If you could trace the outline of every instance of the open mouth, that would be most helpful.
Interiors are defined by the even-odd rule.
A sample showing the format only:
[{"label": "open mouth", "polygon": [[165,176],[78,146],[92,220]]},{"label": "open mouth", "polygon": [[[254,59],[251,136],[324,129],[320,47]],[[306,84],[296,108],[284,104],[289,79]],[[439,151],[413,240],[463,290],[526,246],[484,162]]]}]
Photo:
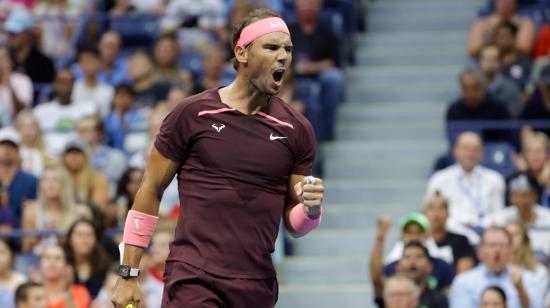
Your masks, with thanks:
[{"label": "open mouth", "polygon": [[273,78],[276,82],[280,82],[283,78],[285,71],[285,69],[278,69],[273,72]]}]

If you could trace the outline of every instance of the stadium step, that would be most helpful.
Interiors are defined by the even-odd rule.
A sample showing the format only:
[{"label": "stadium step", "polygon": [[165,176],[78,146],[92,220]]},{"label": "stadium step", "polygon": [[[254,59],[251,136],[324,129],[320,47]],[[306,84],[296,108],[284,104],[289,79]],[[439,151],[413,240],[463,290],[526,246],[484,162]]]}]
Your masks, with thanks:
[{"label": "stadium step", "polygon": [[447,150],[444,116],[448,103],[459,95],[457,79],[461,69],[468,63],[465,55],[468,29],[483,1],[477,0],[377,0],[369,3],[368,32],[355,38],[357,49],[357,66],[347,69],[346,99],[339,108],[335,141],[324,143],[321,148],[324,157],[325,213],[321,227],[302,238],[289,239],[294,255],[277,264],[280,284],[280,294],[277,308],[334,307],[342,308],[373,307],[372,289],[368,274],[368,260],[372,249],[378,215],[387,215],[393,221],[385,249],[386,253],[398,237],[398,221],[405,213],[420,210],[427,180],[435,157]]}]

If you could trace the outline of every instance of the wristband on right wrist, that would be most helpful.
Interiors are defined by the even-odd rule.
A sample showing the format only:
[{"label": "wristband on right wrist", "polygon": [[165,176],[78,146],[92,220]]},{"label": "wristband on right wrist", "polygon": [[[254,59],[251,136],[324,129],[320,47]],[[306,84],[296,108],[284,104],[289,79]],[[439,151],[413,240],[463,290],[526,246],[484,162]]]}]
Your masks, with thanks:
[{"label": "wristband on right wrist", "polygon": [[314,219],[309,218],[305,213],[305,209],[303,204],[299,203],[290,210],[289,217],[289,221],[292,228],[295,232],[303,234],[307,233],[311,231],[319,226],[321,221],[322,213],[316,218]]}]

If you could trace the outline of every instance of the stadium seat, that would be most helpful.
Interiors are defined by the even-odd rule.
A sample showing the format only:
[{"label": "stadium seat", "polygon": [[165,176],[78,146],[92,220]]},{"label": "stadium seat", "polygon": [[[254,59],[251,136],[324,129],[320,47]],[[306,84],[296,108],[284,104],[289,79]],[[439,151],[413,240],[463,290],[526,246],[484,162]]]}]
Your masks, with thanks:
[{"label": "stadium seat", "polygon": [[482,159],[481,164],[498,172],[505,177],[511,174],[515,171],[515,167],[513,163],[512,157],[515,152],[514,146],[506,142],[489,142],[484,144],[484,155]]},{"label": "stadium seat", "polygon": [[122,37],[124,48],[147,47],[152,45],[156,40],[160,32],[159,25],[159,16],[154,14],[129,14],[127,15],[110,17],[109,24],[110,29],[119,33]]}]

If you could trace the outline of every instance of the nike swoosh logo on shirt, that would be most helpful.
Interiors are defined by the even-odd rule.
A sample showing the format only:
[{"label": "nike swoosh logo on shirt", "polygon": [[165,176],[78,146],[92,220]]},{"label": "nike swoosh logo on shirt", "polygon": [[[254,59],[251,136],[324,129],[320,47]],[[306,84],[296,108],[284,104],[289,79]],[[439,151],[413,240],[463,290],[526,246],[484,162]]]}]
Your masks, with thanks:
[{"label": "nike swoosh logo on shirt", "polygon": [[280,139],[286,139],[289,137],[279,136],[275,136],[272,134],[271,133],[269,137],[271,141],[272,141]]}]

